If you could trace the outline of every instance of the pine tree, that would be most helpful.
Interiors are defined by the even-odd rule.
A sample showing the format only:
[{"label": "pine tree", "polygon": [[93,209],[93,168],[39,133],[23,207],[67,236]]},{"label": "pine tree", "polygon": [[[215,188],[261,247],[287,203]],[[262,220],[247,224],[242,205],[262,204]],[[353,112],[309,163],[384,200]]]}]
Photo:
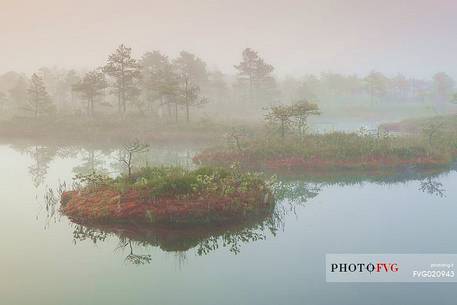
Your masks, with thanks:
[{"label": "pine tree", "polygon": [[[272,65],[268,64],[259,56],[257,52],[247,47],[242,53],[242,59],[241,64],[233,66],[238,70],[239,81],[243,83],[248,82],[249,99],[250,103],[259,99],[262,91],[270,91],[275,88],[275,83],[273,78],[271,74],[275,68]],[[268,96],[273,92],[269,92],[264,96]]]},{"label": "pine tree", "polygon": [[28,99],[27,103],[23,109],[32,113],[35,119],[44,114],[48,114],[54,111],[56,109],[52,103],[45,86],[43,80],[37,74],[33,74],[31,78],[30,85],[28,91]]},{"label": "pine tree", "polygon": [[158,51],[154,51],[152,52],[148,52],[143,55],[141,62],[142,76],[142,80],[141,82],[143,90],[144,97],[148,104],[149,110],[152,111],[152,106],[158,99],[161,105],[167,104],[164,100],[166,95],[163,90],[164,84],[169,78],[165,74],[170,71],[171,73],[170,64],[167,56],[163,55]]},{"label": "pine tree", "polygon": [[180,81],[180,104],[184,105],[186,116],[186,122],[190,122],[190,108],[202,105],[209,101],[201,95],[201,85],[204,85],[208,80],[208,73],[206,69],[206,64],[201,59],[190,53],[182,51],[179,56],[174,62]]},{"label": "pine tree", "polygon": [[73,86],[73,90],[80,93],[83,98],[87,100],[87,113],[90,117],[94,115],[95,101],[98,96],[103,94],[103,90],[107,87],[107,85],[104,74],[97,70],[86,73],[82,80]]},{"label": "pine tree", "polygon": [[140,66],[136,59],[132,58],[131,54],[132,50],[122,44],[116,49],[114,53],[109,56],[108,61],[103,70],[107,74],[113,79],[113,88],[118,97],[118,109],[120,113],[125,113],[127,109],[126,103],[129,98],[129,93],[135,92],[136,85],[135,81],[141,78],[141,73]]}]

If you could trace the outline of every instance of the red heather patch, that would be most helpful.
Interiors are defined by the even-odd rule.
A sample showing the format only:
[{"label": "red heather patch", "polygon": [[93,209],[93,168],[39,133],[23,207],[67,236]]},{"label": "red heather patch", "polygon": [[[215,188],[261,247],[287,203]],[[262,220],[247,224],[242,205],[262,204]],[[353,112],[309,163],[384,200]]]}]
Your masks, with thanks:
[{"label": "red heather patch", "polygon": [[336,169],[350,169],[354,168],[377,169],[381,167],[393,168],[410,165],[431,166],[442,165],[447,162],[443,160],[438,160],[428,157],[418,157],[410,159],[403,159],[383,157],[374,157],[364,158],[357,160],[325,160],[318,157],[305,158],[297,157],[290,157],[286,158],[265,160],[265,165],[269,170],[288,169],[308,169],[313,170]]},{"label": "red heather patch", "polygon": [[264,160],[250,156],[246,153],[228,152],[213,152],[207,151],[196,156],[193,160],[198,164],[217,165],[229,165],[239,161],[243,165],[252,168],[263,167],[270,170],[289,170],[293,169],[316,170],[351,169],[366,169],[393,168],[410,165],[427,166],[437,166],[446,164],[447,160],[436,159],[425,156],[408,159],[402,159],[394,157],[373,156],[359,159],[345,160],[338,160],[324,159],[317,156],[306,158],[298,156],[281,156]]},{"label": "red heather patch", "polygon": [[71,191],[62,194],[62,213],[75,220],[85,222],[128,222],[132,221],[142,223],[192,223],[216,221],[221,222],[228,222],[245,218],[251,214],[263,213],[269,209],[270,201],[265,202],[263,193],[252,191],[244,193],[236,193],[229,196],[205,196],[185,199],[167,198],[152,199],[147,197],[145,192],[130,190],[122,194],[109,189],[103,189],[90,193]]}]

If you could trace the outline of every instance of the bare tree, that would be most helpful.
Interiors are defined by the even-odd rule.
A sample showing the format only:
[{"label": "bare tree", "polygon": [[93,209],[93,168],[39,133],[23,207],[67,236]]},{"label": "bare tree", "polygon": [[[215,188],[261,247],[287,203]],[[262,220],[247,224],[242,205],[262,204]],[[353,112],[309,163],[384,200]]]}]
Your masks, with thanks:
[{"label": "bare tree", "polygon": [[120,162],[122,162],[127,168],[128,174],[128,178],[131,178],[131,176],[133,165],[133,159],[134,155],[139,153],[143,153],[149,150],[149,146],[148,144],[140,143],[139,140],[136,140],[131,143],[130,143],[123,145],[123,150],[125,154],[120,157]]},{"label": "bare tree", "polygon": [[125,258],[125,262],[127,262],[136,265],[140,265],[149,264],[152,260],[152,258],[150,254],[143,255],[135,254],[133,250],[132,242],[133,241],[129,240],[122,246],[124,247],[129,246],[130,250],[130,254]]},{"label": "bare tree", "polygon": [[245,128],[241,127],[234,127],[229,130],[225,136],[229,145],[234,145],[238,151],[239,152],[241,153],[243,151],[241,141],[247,137],[247,131]]}]

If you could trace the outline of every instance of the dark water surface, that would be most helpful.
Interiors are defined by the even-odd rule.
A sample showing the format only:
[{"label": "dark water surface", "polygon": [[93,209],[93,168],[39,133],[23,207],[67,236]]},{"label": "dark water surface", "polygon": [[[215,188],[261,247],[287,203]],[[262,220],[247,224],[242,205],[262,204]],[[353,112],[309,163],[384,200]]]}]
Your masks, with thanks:
[{"label": "dark water surface", "polygon": [[[325,283],[325,253],[457,253],[457,197],[456,193],[457,175],[454,171],[427,179],[404,179],[391,183],[371,182],[331,184],[292,180],[284,182],[286,191],[279,205],[280,216],[275,223],[258,224],[233,230],[233,234],[220,232],[198,232],[184,239],[170,232],[140,232],[128,229],[109,233],[78,227],[54,211],[56,206],[48,205],[44,199],[48,189],[65,181],[69,184],[75,172],[86,172],[94,168],[115,175],[119,170],[117,159],[118,151],[109,149],[51,148],[46,146],[2,145],[0,149],[0,189],[2,209],[0,216],[0,304],[11,305],[22,304],[73,305],[207,304],[263,304],[361,304],[457,304],[457,284],[423,284],[375,283],[353,284]],[[195,149],[166,147],[153,149],[141,162],[179,164],[191,167],[190,159]]]}]

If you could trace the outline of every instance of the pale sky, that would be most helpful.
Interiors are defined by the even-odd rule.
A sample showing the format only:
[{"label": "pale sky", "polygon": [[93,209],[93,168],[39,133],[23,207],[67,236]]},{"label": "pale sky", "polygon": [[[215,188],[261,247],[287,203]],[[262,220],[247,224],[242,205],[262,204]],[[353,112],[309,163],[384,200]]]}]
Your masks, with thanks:
[{"label": "pale sky", "polygon": [[136,56],[141,56],[145,51],[158,49],[173,56],[183,49],[196,53],[206,61],[210,68],[216,68],[228,73],[234,73],[233,65],[240,61],[242,48],[250,47],[259,51],[266,61],[274,65],[278,75],[297,75],[327,71],[347,73],[366,73],[373,69],[392,75],[401,72],[426,78],[436,71],[445,71],[457,78],[457,34],[457,0],[283,0],[279,1],[241,0],[214,1],[206,0],[78,0],[0,0],[0,73],[13,70],[29,73],[43,66],[59,66],[67,68],[92,68],[103,64],[108,54],[122,42],[132,47]]}]

